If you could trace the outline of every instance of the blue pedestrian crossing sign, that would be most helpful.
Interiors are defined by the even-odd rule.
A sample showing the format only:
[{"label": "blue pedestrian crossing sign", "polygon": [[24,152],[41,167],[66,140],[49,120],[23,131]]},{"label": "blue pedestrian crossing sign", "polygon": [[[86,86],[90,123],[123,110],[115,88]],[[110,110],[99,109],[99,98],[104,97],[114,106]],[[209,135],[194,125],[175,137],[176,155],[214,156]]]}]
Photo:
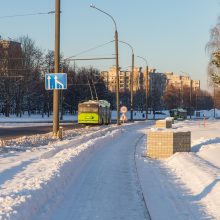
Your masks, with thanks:
[{"label": "blue pedestrian crossing sign", "polygon": [[49,73],[45,74],[45,86],[46,90],[53,90],[55,89],[60,90],[67,89],[67,74],[65,73]]}]

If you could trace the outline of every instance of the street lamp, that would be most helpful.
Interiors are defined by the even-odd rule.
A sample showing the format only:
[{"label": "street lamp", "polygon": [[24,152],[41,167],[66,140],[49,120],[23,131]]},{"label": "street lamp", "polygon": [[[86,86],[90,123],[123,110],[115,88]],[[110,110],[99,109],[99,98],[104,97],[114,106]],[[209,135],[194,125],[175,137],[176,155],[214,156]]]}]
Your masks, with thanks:
[{"label": "street lamp", "polygon": [[216,85],[214,82],[214,89],[213,93],[214,101],[213,99],[214,103],[213,101],[214,107],[214,118],[216,118],[215,107],[216,109],[216,100],[215,102],[216,96]]},{"label": "street lamp", "polygon": [[99,11],[105,14],[109,17],[110,17],[114,24],[115,28],[115,47],[116,63],[116,100],[117,116],[117,125],[120,125],[120,118],[119,101],[119,70],[118,53],[118,37],[117,26],[115,21],[113,17],[109,14],[102,10],[98,8],[93,4],[91,4],[90,7]]},{"label": "street lamp", "polygon": [[122,41],[118,41],[127,45],[131,48],[132,52],[132,67],[131,67],[132,69],[130,79],[130,120],[133,121],[133,82],[134,66],[134,53],[133,48],[129,43]]},{"label": "street lamp", "polygon": [[136,57],[140,58],[145,61],[146,65],[146,119],[148,119],[148,104],[149,90],[149,78],[148,69],[148,65],[147,61],[144,57],[138,56]]},{"label": "street lamp", "polygon": [[189,99],[190,97],[189,104],[190,118],[191,120],[191,110],[192,106],[191,108],[192,100],[192,80],[189,74],[185,72],[181,71],[183,73],[187,74],[189,78],[190,82],[190,95]]}]

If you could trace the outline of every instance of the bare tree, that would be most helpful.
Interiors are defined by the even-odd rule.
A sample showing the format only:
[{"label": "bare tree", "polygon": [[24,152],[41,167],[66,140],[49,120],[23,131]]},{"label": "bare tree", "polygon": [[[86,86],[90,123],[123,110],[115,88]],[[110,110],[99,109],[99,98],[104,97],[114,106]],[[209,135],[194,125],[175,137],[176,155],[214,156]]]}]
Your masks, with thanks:
[{"label": "bare tree", "polygon": [[21,72],[22,65],[21,64],[21,47],[19,43],[14,41],[10,41],[2,40],[0,46],[0,86],[0,96],[1,110],[4,115],[9,118],[9,114],[14,112],[15,106],[18,107],[15,103],[17,100],[17,93],[18,86],[19,76]]},{"label": "bare tree", "polygon": [[170,109],[177,108],[180,106],[180,94],[179,89],[173,86],[174,85],[169,85],[164,92],[163,97],[164,105],[165,103],[166,108]]},{"label": "bare tree", "polygon": [[23,36],[18,39],[18,40],[21,44],[22,52],[22,72],[23,78],[21,95],[22,97],[22,101],[23,111],[27,110],[29,115],[30,115],[32,110],[34,109],[38,109],[39,110],[41,108],[39,104],[39,98],[42,94],[38,91],[42,91],[40,90],[41,84],[41,76],[42,78],[41,71],[43,63],[43,52],[36,46],[34,41],[27,36]]},{"label": "bare tree", "polygon": [[206,45],[206,50],[210,55],[210,60],[208,66],[208,73],[210,85],[216,84],[220,84],[220,17],[218,17],[218,20],[216,26],[211,29],[210,32],[210,39],[208,43]]}]

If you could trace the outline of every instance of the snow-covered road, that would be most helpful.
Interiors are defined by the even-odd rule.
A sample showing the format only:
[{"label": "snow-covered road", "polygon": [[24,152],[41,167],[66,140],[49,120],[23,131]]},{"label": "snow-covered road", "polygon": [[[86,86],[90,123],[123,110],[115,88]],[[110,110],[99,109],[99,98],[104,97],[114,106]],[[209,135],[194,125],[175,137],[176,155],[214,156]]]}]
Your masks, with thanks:
[{"label": "snow-covered road", "polygon": [[116,219],[120,220],[149,219],[147,210],[144,204],[137,177],[134,159],[134,152],[136,143],[139,137],[143,135],[138,128],[146,126],[146,122],[123,130],[111,139],[109,139],[103,146],[103,142],[99,143],[92,152],[81,160],[80,166],[73,166],[74,172],[70,182],[66,188],[60,189],[62,196],[58,195],[52,199],[54,201],[47,205],[47,210],[41,210],[42,215],[37,215],[37,219],[51,219],[55,220],[66,219],[66,220],[73,219],[82,220],[86,219],[101,220],[109,220]]},{"label": "snow-covered road", "polygon": [[152,220],[181,220],[220,219],[220,164],[219,160],[220,148],[220,120],[208,120],[205,127],[201,121],[191,121],[175,122],[173,129],[188,130],[192,132],[192,153],[177,153],[169,158],[162,160],[157,160],[146,157],[146,134],[149,129],[156,129],[152,125],[154,121],[132,123],[119,126],[114,125],[97,127],[88,127],[78,130],[66,131],[62,141],[58,141],[51,138],[51,134],[20,138],[6,142],[0,154],[0,220],[32,220],[69,219],[74,220],[87,219],[91,220],[102,219],[136,219],[149,219],[149,213]]}]

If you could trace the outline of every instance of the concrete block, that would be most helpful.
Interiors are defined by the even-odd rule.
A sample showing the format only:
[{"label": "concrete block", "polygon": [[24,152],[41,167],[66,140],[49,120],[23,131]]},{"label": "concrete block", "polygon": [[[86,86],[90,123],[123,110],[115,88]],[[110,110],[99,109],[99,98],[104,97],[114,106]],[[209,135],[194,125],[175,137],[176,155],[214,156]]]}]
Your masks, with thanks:
[{"label": "concrete block", "polygon": [[172,155],[177,152],[190,152],[191,150],[191,133],[190,131],[184,132],[186,131],[172,131],[174,130],[169,131],[163,130],[165,131],[152,131],[148,132],[147,141],[147,151],[146,153],[148,157],[157,158],[166,158]]},{"label": "concrete block", "polygon": [[170,120],[157,120],[156,123],[156,128],[172,128],[172,121]]}]

